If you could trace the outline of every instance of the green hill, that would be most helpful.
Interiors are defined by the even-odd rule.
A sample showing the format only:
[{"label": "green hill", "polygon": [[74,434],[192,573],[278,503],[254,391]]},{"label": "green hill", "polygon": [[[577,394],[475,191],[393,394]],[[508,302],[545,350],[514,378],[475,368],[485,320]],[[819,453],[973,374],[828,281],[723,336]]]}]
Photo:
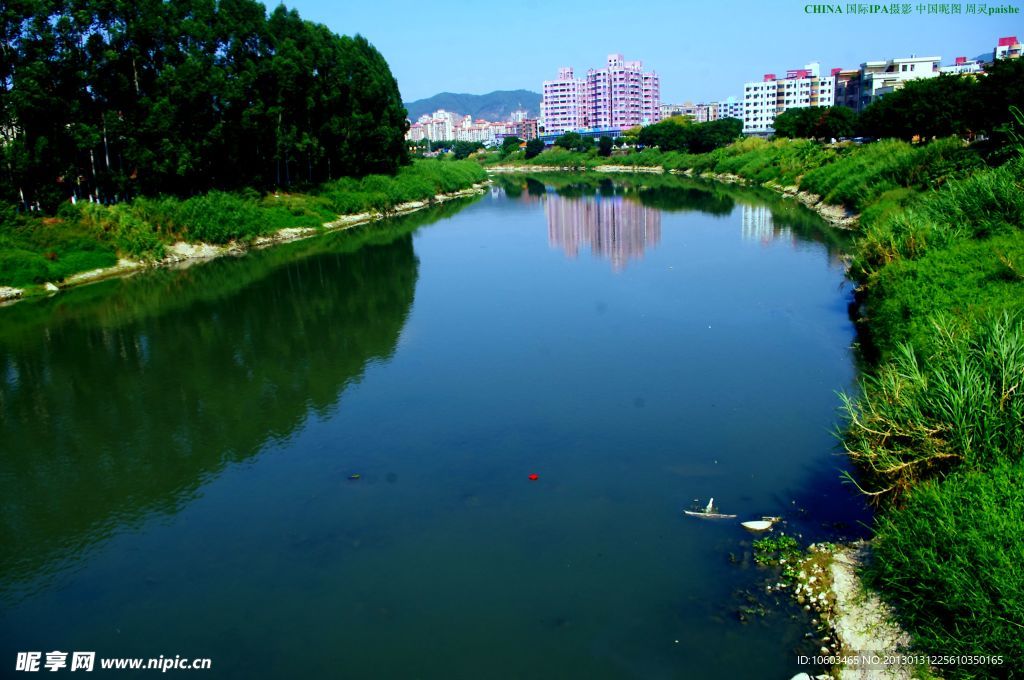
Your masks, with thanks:
[{"label": "green hill", "polygon": [[481,95],[452,93],[444,92],[425,99],[405,103],[410,120],[415,121],[421,116],[440,109],[464,115],[471,115],[474,119],[479,118],[490,120],[506,120],[512,112],[520,108],[525,109],[530,117],[537,118],[539,114],[541,94],[525,90],[514,90],[512,91],[496,91]]}]

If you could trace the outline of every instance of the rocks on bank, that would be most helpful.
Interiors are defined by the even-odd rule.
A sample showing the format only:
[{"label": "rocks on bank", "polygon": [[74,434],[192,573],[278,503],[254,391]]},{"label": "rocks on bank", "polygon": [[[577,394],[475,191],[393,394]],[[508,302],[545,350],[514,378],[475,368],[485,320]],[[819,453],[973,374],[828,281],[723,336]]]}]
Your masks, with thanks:
[{"label": "rocks on bank", "polygon": [[902,680],[920,676],[919,669],[900,658],[911,654],[911,637],[896,624],[892,610],[862,582],[858,572],[871,558],[870,546],[864,540],[847,545],[835,546],[830,544],[812,545],[799,565],[793,595],[806,610],[816,611],[821,620],[823,639],[828,642],[820,650],[822,657],[848,661],[835,664],[829,676],[845,680]]}]

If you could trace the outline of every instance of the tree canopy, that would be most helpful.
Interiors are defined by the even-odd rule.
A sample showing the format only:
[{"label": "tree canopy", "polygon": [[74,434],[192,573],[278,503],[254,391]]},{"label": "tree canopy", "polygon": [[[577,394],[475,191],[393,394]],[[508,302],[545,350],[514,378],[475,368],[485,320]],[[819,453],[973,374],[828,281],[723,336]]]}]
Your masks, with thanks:
[{"label": "tree canopy", "polygon": [[644,146],[657,147],[663,151],[678,151],[694,153],[704,153],[726,145],[736,140],[742,132],[742,121],[735,118],[727,118],[704,123],[684,124],[672,118],[643,128],[639,131],[638,142]]},{"label": "tree canopy", "polygon": [[978,131],[977,124],[979,122],[976,93],[978,85],[973,78],[944,74],[934,78],[914,80],[907,82],[902,89],[886,95],[874,102],[863,111],[860,118],[861,128],[864,133],[876,137],[892,137],[908,140],[918,137],[925,139],[955,135],[963,137]]},{"label": "tree canopy", "polygon": [[857,114],[851,109],[841,106],[830,107],[808,107],[788,109],[776,117],[774,123],[775,136],[780,137],[827,139],[853,136],[856,130]]},{"label": "tree canopy", "polygon": [[337,176],[394,172],[405,160],[406,115],[396,83],[384,58],[362,37],[341,37],[279,5],[270,15],[256,0],[28,0],[0,4],[0,198],[50,206],[71,196],[107,199],[160,192],[190,194],[215,188],[266,187],[318,182]]},{"label": "tree canopy", "polygon": [[527,142],[525,152],[525,158],[528,159],[535,157],[541,153],[544,149],[544,142],[538,138],[534,138]]}]

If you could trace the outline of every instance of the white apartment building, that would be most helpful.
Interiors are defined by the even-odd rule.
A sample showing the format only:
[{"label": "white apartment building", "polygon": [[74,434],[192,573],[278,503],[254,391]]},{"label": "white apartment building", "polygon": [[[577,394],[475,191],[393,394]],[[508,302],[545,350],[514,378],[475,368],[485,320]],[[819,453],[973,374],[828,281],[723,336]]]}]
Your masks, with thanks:
[{"label": "white apartment building", "polygon": [[880,97],[900,89],[910,80],[938,77],[940,70],[941,56],[920,57],[912,56],[903,58],[896,58],[889,60],[871,61],[861,64],[858,110],[862,110]]},{"label": "white apartment building", "polygon": [[945,66],[939,66],[939,74],[962,75],[983,73],[984,69],[984,64],[976,60],[969,60],[965,57],[961,56],[956,58],[954,64]]},{"label": "white apartment building", "polygon": [[728,97],[725,101],[717,103],[718,109],[718,119],[735,118],[743,120],[744,114],[744,102],[738,100],[734,97]]},{"label": "white apartment building", "polygon": [[784,79],[777,79],[776,74],[765,74],[762,81],[745,83],[742,110],[745,134],[771,134],[774,130],[774,121],[776,116],[789,109],[816,106],[830,107],[834,105],[835,89],[835,80],[834,76],[820,77],[820,66],[816,61],[800,69],[790,70]]}]

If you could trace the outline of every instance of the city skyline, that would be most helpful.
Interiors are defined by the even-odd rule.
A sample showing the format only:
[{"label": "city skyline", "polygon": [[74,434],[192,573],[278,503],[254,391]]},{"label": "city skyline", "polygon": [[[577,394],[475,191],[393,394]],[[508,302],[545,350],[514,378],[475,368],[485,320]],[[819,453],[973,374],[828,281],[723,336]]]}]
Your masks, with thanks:
[{"label": "city skyline", "polygon": [[763,4],[738,0],[713,5],[685,7],[661,0],[650,0],[636,16],[636,31],[624,31],[620,5],[569,1],[543,4],[529,0],[511,23],[490,15],[474,25],[472,12],[449,0],[432,4],[430,13],[421,11],[412,3],[382,0],[371,5],[350,2],[342,6],[322,0],[298,0],[287,5],[307,19],[325,24],[336,33],[363,35],[385,56],[407,102],[446,92],[481,94],[496,90],[527,89],[534,91],[561,66],[570,66],[583,73],[598,53],[642,54],[645,62],[654,66],[661,78],[661,101],[719,101],[742,94],[743,83],[759,78],[763,72],[790,68],[816,60],[826,73],[833,68],[855,69],[864,61],[925,54],[941,55],[944,65],[960,55],[972,58],[992,48],[994,38],[1019,31],[1020,15],[883,15],[805,14],[803,2]]}]

